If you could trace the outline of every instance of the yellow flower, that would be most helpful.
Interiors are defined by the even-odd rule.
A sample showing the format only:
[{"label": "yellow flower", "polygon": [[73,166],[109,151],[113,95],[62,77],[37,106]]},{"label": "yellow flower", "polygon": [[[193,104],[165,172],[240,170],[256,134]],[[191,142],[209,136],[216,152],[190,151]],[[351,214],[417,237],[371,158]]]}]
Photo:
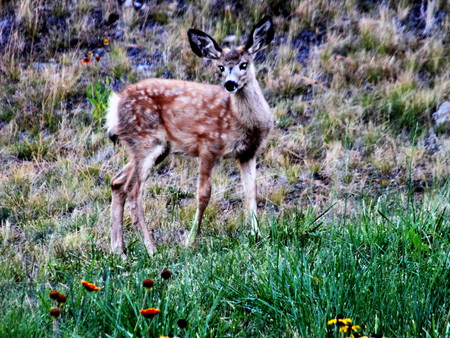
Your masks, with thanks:
[{"label": "yellow flower", "polygon": [[92,51],[88,51],[87,54],[90,58],[91,57],[93,56],[93,52]]},{"label": "yellow flower", "polygon": [[343,318],[343,316],[342,315],[338,315],[335,319],[332,319],[327,322],[328,326],[329,325],[335,324],[339,326],[348,325],[351,323],[352,323],[352,319],[348,318]]},{"label": "yellow flower", "polygon": [[358,325],[350,326],[352,325],[345,325],[341,327],[340,327],[339,331],[342,332],[355,332],[359,330],[360,328],[360,326]]},{"label": "yellow flower", "polygon": [[107,46],[108,46],[110,42],[109,39],[104,39],[103,42],[104,45]]}]

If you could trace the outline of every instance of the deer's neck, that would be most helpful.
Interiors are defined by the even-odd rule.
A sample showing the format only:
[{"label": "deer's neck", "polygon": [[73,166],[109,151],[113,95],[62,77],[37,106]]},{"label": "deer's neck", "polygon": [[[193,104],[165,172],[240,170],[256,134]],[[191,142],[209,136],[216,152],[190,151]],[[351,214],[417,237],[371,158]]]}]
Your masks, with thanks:
[{"label": "deer's neck", "polygon": [[273,121],[273,116],[270,108],[262,93],[262,91],[256,79],[251,79],[246,85],[233,95],[231,97],[232,106],[238,120],[246,127],[250,129],[259,128],[269,131],[272,127]]}]

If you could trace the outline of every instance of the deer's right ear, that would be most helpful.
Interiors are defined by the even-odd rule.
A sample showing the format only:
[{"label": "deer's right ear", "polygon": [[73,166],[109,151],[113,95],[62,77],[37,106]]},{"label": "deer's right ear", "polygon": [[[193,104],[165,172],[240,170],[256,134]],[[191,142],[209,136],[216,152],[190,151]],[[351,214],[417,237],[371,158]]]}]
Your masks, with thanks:
[{"label": "deer's right ear", "polygon": [[205,33],[199,30],[195,29],[188,29],[188,35],[189,41],[191,48],[196,55],[207,58],[212,59],[219,59],[222,53],[222,50],[215,40],[211,37]]}]

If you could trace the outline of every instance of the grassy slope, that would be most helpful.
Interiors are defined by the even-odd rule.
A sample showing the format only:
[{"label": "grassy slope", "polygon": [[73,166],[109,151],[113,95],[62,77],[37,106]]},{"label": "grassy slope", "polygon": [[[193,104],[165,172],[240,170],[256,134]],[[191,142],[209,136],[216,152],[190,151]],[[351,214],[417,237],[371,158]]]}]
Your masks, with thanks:
[{"label": "grassy slope", "polygon": [[[449,97],[449,9],[445,1],[436,1],[420,19],[420,7],[406,0],[385,5],[368,1],[252,1],[223,3],[219,1],[155,2],[143,10],[119,8],[114,1],[40,2],[2,0],[0,4],[1,24],[0,99],[0,250],[1,336],[50,336],[52,329],[47,292],[53,287],[69,295],[60,326],[63,335],[97,336],[101,333],[124,336],[131,332],[154,335],[176,332],[176,320],[184,316],[190,323],[187,335],[242,336],[257,335],[326,336],[326,320],[340,312],[352,317],[368,333],[379,331],[390,337],[444,336],[449,333],[448,275],[448,179],[450,147],[447,125],[436,128],[431,114]],[[161,249],[152,259],[145,255],[138,235],[127,225],[129,258],[123,262],[109,255],[108,212],[110,179],[125,161],[122,150],[112,148],[101,127],[107,92],[148,76],[171,77],[215,83],[215,70],[194,56],[181,32],[194,25],[221,39],[229,34],[243,35],[264,13],[273,14],[277,30],[274,44],[258,60],[258,76],[277,118],[277,127],[260,161],[259,180],[263,235],[257,242],[248,237],[241,219],[239,178],[234,163],[226,162],[219,168],[199,250],[187,251],[180,244],[195,210],[194,196],[196,171],[194,159],[172,158],[161,166],[156,180],[146,190],[146,214],[157,225],[153,233]],[[141,319],[135,326],[143,296],[141,281],[149,276],[159,281],[144,305],[160,307],[163,312],[150,323]],[[103,286],[99,294],[86,294],[79,283],[82,278]],[[157,274],[165,266],[176,272],[172,281],[160,283]],[[102,59],[84,66],[80,61],[91,50]],[[331,209],[313,225],[313,220],[332,205]],[[102,42],[106,37],[112,42],[106,47]]]}]

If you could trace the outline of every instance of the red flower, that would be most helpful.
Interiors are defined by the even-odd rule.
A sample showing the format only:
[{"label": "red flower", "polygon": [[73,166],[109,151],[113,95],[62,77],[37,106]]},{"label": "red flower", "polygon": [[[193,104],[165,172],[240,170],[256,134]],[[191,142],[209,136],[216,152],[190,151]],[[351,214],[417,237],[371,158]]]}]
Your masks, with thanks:
[{"label": "red flower", "polygon": [[160,313],[160,310],[155,308],[150,308],[148,309],[141,309],[140,312],[145,318],[150,318],[150,319],[154,317],[155,316]]},{"label": "red flower", "polygon": [[81,282],[85,289],[90,292],[95,291],[97,291],[101,289],[101,288],[97,286],[94,284],[92,284],[86,281],[83,281]]},{"label": "red flower", "polygon": [[59,317],[61,313],[59,308],[54,308],[50,310],[50,314],[52,317],[57,318]]},{"label": "red flower", "polygon": [[164,280],[166,280],[172,277],[172,272],[170,270],[164,269],[163,271],[162,269],[161,276]]},{"label": "red flower", "polygon": [[87,57],[86,57],[82,59],[81,62],[86,65],[90,63],[91,62],[91,58]]},{"label": "red flower", "polygon": [[149,289],[153,288],[154,284],[153,280],[149,279],[145,279],[142,284],[143,287],[147,289]]},{"label": "red flower", "polygon": [[56,300],[57,300],[58,304],[58,306],[62,305],[62,304],[66,303],[67,299],[67,298],[68,297],[63,294],[59,294]]},{"label": "red flower", "polygon": [[59,292],[55,290],[51,290],[53,291],[50,291],[49,296],[52,300],[57,300],[59,295]]}]

